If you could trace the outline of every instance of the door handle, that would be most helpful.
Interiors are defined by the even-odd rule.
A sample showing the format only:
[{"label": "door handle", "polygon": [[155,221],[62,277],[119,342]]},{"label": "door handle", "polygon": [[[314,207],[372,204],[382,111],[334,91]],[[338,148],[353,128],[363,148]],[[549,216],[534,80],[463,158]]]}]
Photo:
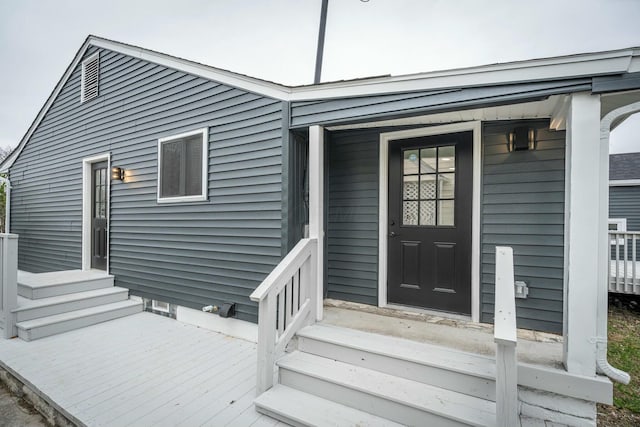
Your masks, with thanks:
[{"label": "door handle", "polygon": [[389,237],[396,237],[397,235],[396,233],[392,231],[391,233],[390,231]]}]

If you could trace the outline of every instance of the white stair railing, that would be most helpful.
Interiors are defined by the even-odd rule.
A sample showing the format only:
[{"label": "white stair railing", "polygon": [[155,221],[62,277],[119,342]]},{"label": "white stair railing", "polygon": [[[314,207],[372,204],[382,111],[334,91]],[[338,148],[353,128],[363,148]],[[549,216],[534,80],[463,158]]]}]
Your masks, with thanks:
[{"label": "white stair railing", "polygon": [[640,267],[637,257],[637,248],[640,237],[640,232],[609,232],[611,249],[609,252],[609,264],[610,268],[609,281],[609,292],[640,295]]},{"label": "white stair railing", "polygon": [[315,322],[317,306],[317,239],[302,239],[268,276],[255,291],[251,294],[250,299],[259,303],[258,330],[258,338],[257,393],[260,394],[273,386],[276,372],[275,362],[278,357],[283,354],[291,338],[303,327]]},{"label": "white stair railing", "polygon": [[17,306],[17,263],[18,241],[18,235],[14,234],[0,233],[0,240],[0,326],[3,330],[3,337],[7,339],[17,336],[16,319],[15,314],[13,311]]},{"label": "white stair railing", "polygon": [[494,338],[496,345],[496,425],[500,427],[507,427],[519,425],[517,367],[516,347],[517,343],[516,316],[514,281],[513,250],[509,247],[496,247],[496,259]]}]

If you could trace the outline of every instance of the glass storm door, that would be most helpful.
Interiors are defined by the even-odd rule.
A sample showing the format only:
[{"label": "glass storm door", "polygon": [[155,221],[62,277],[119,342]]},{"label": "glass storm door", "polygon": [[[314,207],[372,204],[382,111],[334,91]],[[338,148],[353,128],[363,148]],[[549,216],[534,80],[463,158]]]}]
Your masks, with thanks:
[{"label": "glass storm door", "polygon": [[390,303],[464,314],[471,314],[471,231],[472,209],[472,132],[450,134],[391,141],[389,148],[388,263],[387,298]]},{"label": "glass storm door", "polygon": [[92,226],[91,231],[91,268],[106,270],[107,262],[107,185],[107,181],[110,177],[107,173],[107,162],[101,162],[92,164],[92,216],[91,222]]}]

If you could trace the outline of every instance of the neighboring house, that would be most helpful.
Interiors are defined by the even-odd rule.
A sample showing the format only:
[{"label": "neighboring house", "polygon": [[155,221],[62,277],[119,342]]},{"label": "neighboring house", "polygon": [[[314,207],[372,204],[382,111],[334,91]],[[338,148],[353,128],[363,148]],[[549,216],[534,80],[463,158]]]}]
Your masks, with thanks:
[{"label": "neighboring house", "polygon": [[615,230],[618,231],[640,231],[640,152],[635,153],[611,154],[609,161],[609,213],[610,221],[615,224],[619,224]]},{"label": "neighboring house", "polygon": [[617,235],[611,237],[610,242],[612,247],[611,256],[611,273],[609,287],[610,292],[633,294],[640,294],[640,263],[638,263],[638,254],[640,254],[640,152],[637,153],[611,154],[609,160],[609,230]]},{"label": "neighboring house", "polygon": [[[394,77],[381,77],[297,87],[288,87],[106,39],[89,36],[19,145],[0,167],[11,179],[11,232],[19,235],[19,268],[32,273],[77,269],[103,269],[115,276],[115,284],[152,301],[159,310],[181,312],[195,322],[209,322],[226,331],[252,330],[248,322],[257,323],[260,300],[259,362],[264,369],[260,389],[270,388],[274,363],[298,328],[322,318],[322,298],[397,309],[419,310],[476,322],[493,323],[495,314],[496,245],[513,247],[515,278],[525,283],[529,296],[517,300],[517,327],[563,335],[563,369],[519,367],[520,386],[543,391],[521,391],[522,415],[547,419],[551,407],[564,423],[593,423],[596,401],[610,401],[612,385],[595,370],[621,381],[626,377],[606,364],[606,246],[607,154],[600,149],[612,126],[640,108],[640,51],[634,48]],[[234,303],[236,321],[189,311]],[[480,399],[501,402],[493,390]],[[558,394],[566,398],[558,408],[554,401]],[[481,375],[483,387],[494,383]],[[324,401],[333,393],[324,388]]]}]

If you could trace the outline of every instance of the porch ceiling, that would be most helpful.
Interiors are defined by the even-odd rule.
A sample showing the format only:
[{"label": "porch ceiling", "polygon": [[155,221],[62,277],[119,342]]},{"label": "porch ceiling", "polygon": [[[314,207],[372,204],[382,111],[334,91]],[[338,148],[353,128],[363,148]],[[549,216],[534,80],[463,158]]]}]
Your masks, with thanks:
[{"label": "porch ceiling", "polygon": [[497,120],[510,120],[544,118],[548,118],[552,117],[557,108],[563,101],[564,96],[558,95],[553,95],[544,100],[538,101],[488,107],[455,111],[387,120],[371,121],[371,122],[334,126],[328,126],[327,130],[336,130],[359,129],[389,126],[418,125],[422,124],[426,125],[480,120],[484,121]]}]

